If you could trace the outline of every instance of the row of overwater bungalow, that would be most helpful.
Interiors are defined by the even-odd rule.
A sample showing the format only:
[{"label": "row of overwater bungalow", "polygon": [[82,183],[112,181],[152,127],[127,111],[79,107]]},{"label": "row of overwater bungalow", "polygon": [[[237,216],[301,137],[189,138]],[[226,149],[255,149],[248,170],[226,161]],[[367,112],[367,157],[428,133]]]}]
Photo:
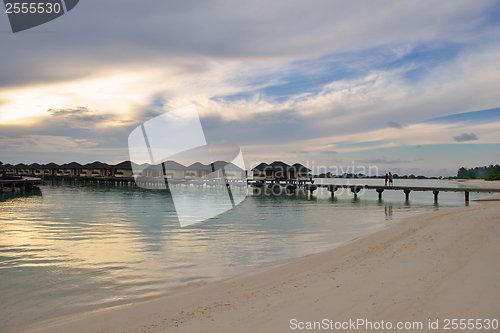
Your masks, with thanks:
[{"label": "row of overwater bungalow", "polygon": [[43,164],[34,163],[29,165],[23,164],[12,165],[10,164],[0,165],[0,173],[11,174],[41,176],[87,177],[134,177],[134,172],[136,172],[136,176],[149,177],[159,177],[170,178],[180,179],[203,178],[211,178],[244,179],[246,176],[246,171],[231,163],[220,161],[207,165],[197,162],[192,164],[187,167],[174,161],[167,161],[161,164],[155,165],[144,164],[140,166],[129,161],[125,161],[115,165],[111,165],[97,161],[89,164],[82,165],[76,162],[59,165],[55,163]]},{"label": "row of overwater bungalow", "polygon": [[[199,162],[194,163],[188,166],[183,165],[174,161],[167,161],[161,164],[155,165],[144,164],[140,166],[129,161],[125,161],[115,165],[111,165],[97,161],[89,164],[82,165],[76,162],[59,165],[55,163],[43,164],[34,163],[29,165],[23,164],[12,165],[10,164],[0,165],[0,170],[7,174],[29,175],[38,176],[93,177],[134,177],[134,172],[141,172],[136,176],[149,177],[161,177],[163,172],[163,178],[185,179],[198,178],[212,178],[243,179],[247,177],[246,171],[233,164],[222,161],[218,161],[212,164],[205,165]],[[309,180],[311,170],[299,163],[296,163],[291,166],[281,161],[276,161],[270,164],[261,163],[252,169],[254,180],[274,180],[278,181],[295,180]]]}]

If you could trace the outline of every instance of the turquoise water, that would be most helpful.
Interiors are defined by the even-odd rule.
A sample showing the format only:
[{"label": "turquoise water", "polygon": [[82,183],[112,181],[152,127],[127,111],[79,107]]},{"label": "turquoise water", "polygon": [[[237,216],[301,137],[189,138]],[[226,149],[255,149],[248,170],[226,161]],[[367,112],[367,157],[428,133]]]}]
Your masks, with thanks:
[{"label": "turquoise water", "polygon": [[[459,193],[440,193],[439,204],[434,204],[431,192],[411,192],[409,202],[405,202],[403,192],[385,191],[383,201],[378,201],[376,191],[368,191],[354,200],[351,193],[337,193],[333,200],[328,191],[319,191],[313,196],[302,194],[276,196],[269,192],[256,194],[250,189],[247,198],[236,208],[204,222],[180,228],[169,191],[143,189],[127,186],[89,185],[44,183],[37,192],[0,194],[0,327],[9,332],[43,320],[78,312],[115,305],[170,293],[176,290],[264,265],[272,264],[320,251],[381,229],[408,215],[425,211],[464,206],[464,195]],[[454,187],[459,186],[446,181],[430,180],[397,180],[397,185]],[[208,188],[189,188],[189,195],[212,195],[222,189]],[[344,184],[348,179],[327,179],[328,183]],[[363,184],[381,184],[381,180],[357,180]],[[486,196],[472,193],[472,199]],[[247,191],[236,188],[232,191]]]}]

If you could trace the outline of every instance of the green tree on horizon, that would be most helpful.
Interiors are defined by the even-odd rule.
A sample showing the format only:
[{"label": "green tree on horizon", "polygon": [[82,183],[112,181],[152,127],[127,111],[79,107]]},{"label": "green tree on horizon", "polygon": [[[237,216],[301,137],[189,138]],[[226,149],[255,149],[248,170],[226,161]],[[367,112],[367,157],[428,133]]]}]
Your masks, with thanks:
[{"label": "green tree on horizon", "polygon": [[491,164],[490,166],[476,167],[468,169],[462,166],[457,172],[457,178],[462,179],[482,179],[494,176],[495,175],[500,175],[500,165],[498,164],[495,165]]}]

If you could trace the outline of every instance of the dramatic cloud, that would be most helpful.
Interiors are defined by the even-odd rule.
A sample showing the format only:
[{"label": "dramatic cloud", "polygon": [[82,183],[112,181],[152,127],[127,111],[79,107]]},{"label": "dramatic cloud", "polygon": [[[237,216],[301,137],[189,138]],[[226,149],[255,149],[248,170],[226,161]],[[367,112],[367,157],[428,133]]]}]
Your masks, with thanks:
[{"label": "dramatic cloud", "polygon": [[[15,147],[32,147],[55,154],[53,143],[61,138],[60,156],[79,153],[87,159],[126,159],[127,136],[135,126],[163,113],[192,104],[197,106],[207,138],[213,142],[235,137],[250,161],[290,158],[290,154],[306,155],[292,158],[313,158],[319,163],[328,163],[336,153],[339,161],[368,160],[391,164],[405,163],[415,157],[380,150],[409,146],[415,155],[425,150],[413,147],[444,145],[457,145],[451,138],[458,133],[481,133],[481,144],[499,144],[500,118],[491,111],[478,122],[479,113],[462,115],[466,112],[500,107],[500,66],[500,35],[495,0],[480,0],[473,2],[446,0],[439,2],[425,0],[396,3],[365,1],[356,4],[343,1],[317,0],[313,5],[300,1],[249,2],[236,4],[230,1],[165,2],[161,1],[135,2],[87,0],[68,14],[28,33],[0,34],[2,49],[0,68],[0,131],[0,151],[3,162],[19,162]],[[439,170],[452,169],[460,155],[439,166]],[[8,32],[8,21],[2,20],[0,30]],[[421,169],[430,168],[430,162],[422,162]]]},{"label": "dramatic cloud", "polygon": [[456,142],[463,142],[474,141],[478,140],[477,136],[473,133],[467,134],[469,133],[462,133],[461,135],[453,137]]},{"label": "dramatic cloud", "polygon": [[[57,33],[43,35],[26,33],[20,38],[2,35],[2,59],[4,63],[0,76],[0,85],[15,85],[39,82],[74,80],[102,70],[115,70],[124,66],[135,67],[148,63],[158,67],[168,65],[185,72],[204,72],[207,58],[238,59],[301,59],[333,52],[364,50],[382,45],[393,44],[392,52],[400,58],[410,52],[416,43],[440,39],[463,41],[474,37],[468,32],[491,22],[485,11],[495,5],[495,1],[479,0],[473,2],[444,0],[437,5],[433,0],[410,0],[400,3],[374,1],[348,2],[343,1],[319,0],[313,4],[295,0],[262,1],[238,3],[219,0],[194,0],[187,3],[180,1],[154,1],[140,2],[116,0],[87,0],[70,13],[35,30]],[[8,20],[1,20],[1,31],[9,31]],[[19,57],[18,50],[32,50]],[[372,13],[387,13],[381,16]]]},{"label": "dramatic cloud", "polygon": [[406,127],[408,127],[408,125],[402,125],[396,122],[390,121],[391,122],[387,122],[386,124],[388,128],[402,129]]}]

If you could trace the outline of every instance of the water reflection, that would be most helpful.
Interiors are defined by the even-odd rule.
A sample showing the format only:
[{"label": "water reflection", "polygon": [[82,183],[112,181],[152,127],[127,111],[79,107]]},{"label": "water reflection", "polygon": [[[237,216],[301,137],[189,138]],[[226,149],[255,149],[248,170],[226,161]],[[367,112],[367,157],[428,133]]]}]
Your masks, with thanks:
[{"label": "water reflection", "polygon": [[391,219],[392,219],[393,211],[393,206],[391,205],[385,205],[385,214],[386,218]]},{"label": "water reflection", "polygon": [[42,196],[42,191],[37,187],[33,187],[33,188],[26,190],[16,190],[12,191],[0,192],[0,202],[4,201],[13,200],[11,199],[26,198],[36,196]]}]

